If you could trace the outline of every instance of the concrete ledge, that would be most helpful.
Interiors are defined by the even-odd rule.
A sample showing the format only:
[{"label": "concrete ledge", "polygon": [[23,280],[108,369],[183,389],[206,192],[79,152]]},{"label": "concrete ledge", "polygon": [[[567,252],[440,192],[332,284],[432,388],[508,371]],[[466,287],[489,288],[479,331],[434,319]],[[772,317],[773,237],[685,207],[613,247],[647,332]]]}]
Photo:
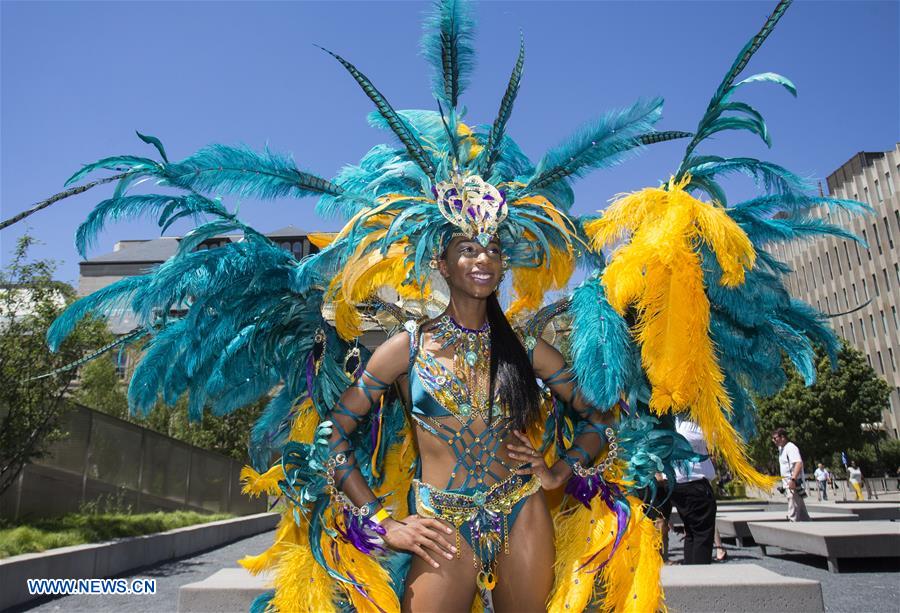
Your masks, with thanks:
[{"label": "concrete ledge", "polygon": [[265,574],[254,576],[243,568],[229,568],[218,571],[204,580],[182,586],[179,590],[178,599],[178,613],[190,613],[247,612],[254,598],[271,588],[271,575]]},{"label": "concrete ledge", "polygon": [[[663,567],[662,580],[666,595],[666,604],[673,613],[684,612],[752,611],[779,613],[790,611],[808,613],[824,611],[821,587],[819,581],[785,577],[753,564],[729,564],[698,567],[684,566]],[[254,598],[271,587],[271,575],[253,576],[242,568],[227,568],[219,571],[202,581],[180,587],[177,613],[210,613],[245,612]]]},{"label": "concrete ledge", "polygon": [[772,546],[826,557],[830,572],[839,572],[839,559],[847,558],[900,557],[900,523],[888,521],[836,522],[759,523],[751,522],[749,528],[754,539],[765,556],[767,547]]},{"label": "concrete ledge", "polygon": [[100,578],[111,577],[167,560],[189,555],[276,528],[279,513],[262,513],[253,515],[182,528],[156,534],[121,539],[109,542],[60,548],[39,553],[25,554],[0,560],[0,611],[32,599],[27,590],[26,580],[30,578]]},{"label": "concrete ledge", "polygon": [[662,580],[668,608],[674,613],[747,611],[780,613],[791,611],[807,613],[824,611],[824,606],[821,585],[818,581],[782,576],[754,564],[716,564],[701,566],[667,566],[662,569]]},{"label": "concrete ledge", "polygon": [[[788,522],[786,512],[776,511],[768,512],[743,512],[717,516],[716,525],[722,538],[737,538],[740,546],[744,546],[744,541],[752,536],[748,526],[749,522]],[[811,521],[858,521],[858,516],[848,513],[826,513],[810,512]]]},{"label": "concrete ledge", "polygon": [[807,509],[811,511],[816,511],[834,513],[852,513],[857,515],[860,520],[900,520],[900,504],[896,503],[886,503],[855,501],[849,502],[838,501],[834,502],[820,502],[808,504]]}]

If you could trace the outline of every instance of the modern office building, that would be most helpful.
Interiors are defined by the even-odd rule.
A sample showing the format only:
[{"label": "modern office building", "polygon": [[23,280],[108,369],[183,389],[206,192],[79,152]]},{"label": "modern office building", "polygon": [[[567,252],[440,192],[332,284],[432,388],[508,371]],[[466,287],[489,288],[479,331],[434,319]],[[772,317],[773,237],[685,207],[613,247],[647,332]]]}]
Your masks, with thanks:
[{"label": "modern office building", "polygon": [[860,152],[827,177],[828,194],[834,197],[857,200],[868,204],[873,210],[871,214],[852,216],[841,210],[816,210],[815,215],[842,226],[861,238],[868,244],[868,248],[854,242],[832,237],[819,238],[811,242],[795,242],[779,248],[778,253],[795,271],[788,277],[788,287],[793,295],[814,305],[822,312],[838,315],[830,320],[837,333],[865,354],[872,368],[891,386],[890,409],[883,414],[882,427],[890,437],[897,438],[900,427],[900,311],[900,247],[896,246],[900,239],[900,143],[893,150],[882,152]]}]

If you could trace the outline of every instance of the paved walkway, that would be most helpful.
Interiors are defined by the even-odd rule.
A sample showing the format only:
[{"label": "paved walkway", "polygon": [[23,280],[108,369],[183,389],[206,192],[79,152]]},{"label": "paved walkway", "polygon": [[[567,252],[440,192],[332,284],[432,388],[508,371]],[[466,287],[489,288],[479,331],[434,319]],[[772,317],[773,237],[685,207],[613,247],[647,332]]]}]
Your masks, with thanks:
[{"label": "paved walkway", "polygon": [[[861,560],[856,565],[848,564],[848,572],[833,574],[828,571],[824,559],[812,556],[786,552],[771,547],[772,556],[762,558],[757,547],[743,548],[726,545],[729,555],[726,563],[755,563],[782,575],[813,579],[821,581],[826,611],[840,613],[859,613],[873,611],[896,611],[900,600],[900,564],[886,569],[876,562]],[[111,595],[69,596],[47,601],[23,610],[46,612],[58,612],[174,613],[177,608],[178,589],[182,585],[198,581],[225,567],[236,566],[236,560],[244,555],[262,552],[270,545],[273,532],[255,536],[200,555],[160,565],[135,574],[134,577],[157,579],[157,591],[156,595],[138,596]],[[678,561],[682,556],[681,537],[673,532],[670,536],[671,558]]]}]

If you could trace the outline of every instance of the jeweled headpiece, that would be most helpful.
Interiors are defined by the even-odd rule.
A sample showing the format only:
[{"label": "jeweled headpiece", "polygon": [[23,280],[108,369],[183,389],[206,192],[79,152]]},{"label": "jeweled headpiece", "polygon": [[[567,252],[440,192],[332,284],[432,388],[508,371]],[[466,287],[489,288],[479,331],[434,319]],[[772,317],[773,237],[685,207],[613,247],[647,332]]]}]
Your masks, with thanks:
[{"label": "jeweled headpiece", "polygon": [[438,207],[443,217],[460,229],[461,233],[478,241],[485,248],[497,232],[500,224],[506,219],[508,212],[505,195],[492,185],[486,182],[478,174],[455,174],[452,181],[442,181],[437,183],[434,190]]}]

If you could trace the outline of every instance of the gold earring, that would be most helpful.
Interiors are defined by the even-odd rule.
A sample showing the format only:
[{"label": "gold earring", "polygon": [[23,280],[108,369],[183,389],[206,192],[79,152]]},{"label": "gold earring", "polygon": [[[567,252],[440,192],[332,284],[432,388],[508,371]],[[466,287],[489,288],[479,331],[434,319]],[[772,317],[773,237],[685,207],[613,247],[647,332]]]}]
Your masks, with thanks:
[{"label": "gold earring", "polygon": [[437,270],[438,268],[438,260],[433,258],[434,259],[431,259],[429,263],[429,267],[433,270]]}]

